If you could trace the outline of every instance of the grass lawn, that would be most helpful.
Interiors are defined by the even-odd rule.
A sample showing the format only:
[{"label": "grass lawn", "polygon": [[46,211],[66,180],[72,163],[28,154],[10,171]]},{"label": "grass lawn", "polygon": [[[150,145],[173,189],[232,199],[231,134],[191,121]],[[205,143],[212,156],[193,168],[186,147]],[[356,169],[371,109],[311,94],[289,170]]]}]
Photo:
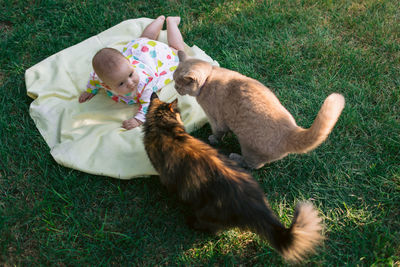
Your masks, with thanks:
[{"label": "grass lawn", "polygon": [[[124,265],[214,265],[279,266],[285,264],[277,253],[254,234],[233,229],[218,236],[212,236],[191,230],[185,225],[184,214],[188,211],[161,186],[156,176],[125,181],[83,173],[60,166],[52,158],[48,148],[29,115],[29,106],[32,101],[26,94],[24,76],[25,70],[56,52],[82,41],[126,19],[141,17],[154,18],[160,14],[182,16],[181,29],[187,45],[197,45],[221,65],[259,80],[272,89],[301,126],[310,127],[324,99],[332,92],[342,93],[346,99],[346,106],[329,139],[314,151],[305,155],[292,155],[252,172],[266,193],[272,207],[286,225],[290,223],[296,202],[311,198],[324,220],[326,241],[305,265],[400,266],[400,2],[396,0],[351,0],[201,1],[174,0],[166,1],[105,1],[64,1],[50,0],[36,1],[0,0],[0,266],[56,265]],[[239,151],[239,145],[231,136],[219,148],[223,151]],[[204,139],[211,133],[207,125],[193,134]]]}]

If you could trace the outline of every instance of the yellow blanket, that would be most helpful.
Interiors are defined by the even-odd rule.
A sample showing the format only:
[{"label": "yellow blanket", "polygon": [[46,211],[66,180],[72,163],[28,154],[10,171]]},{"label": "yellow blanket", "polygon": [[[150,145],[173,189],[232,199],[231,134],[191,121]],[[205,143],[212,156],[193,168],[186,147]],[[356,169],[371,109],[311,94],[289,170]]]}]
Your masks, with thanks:
[{"label": "yellow blanket", "polygon": [[[40,132],[50,148],[52,157],[61,165],[93,174],[108,176],[123,179],[156,174],[146,154],[142,141],[142,127],[126,130],[121,127],[123,120],[133,117],[138,106],[116,103],[102,92],[84,104],[78,104],[78,97],[85,88],[91,71],[91,59],[98,50],[104,47],[113,47],[119,50],[128,42],[135,38],[139,37],[145,27],[153,20],[146,18],[139,18],[125,21],[78,44],[57,53],[28,69],[25,74],[27,94],[34,99],[30,107],[30,114]],[[187,131],[191,131],[202,126],[206,123],[206,116],[193,97],[177,95],[172,82],[162,89],[158,96],[163,100],[168,102],[178,97],[183,122]],[[190,47],[186,45],[185,50],[191,56],[208,61],[215,65],[219,65],[196,46]],[[162,31],[158,40],[167,43],[166,31]]]}]

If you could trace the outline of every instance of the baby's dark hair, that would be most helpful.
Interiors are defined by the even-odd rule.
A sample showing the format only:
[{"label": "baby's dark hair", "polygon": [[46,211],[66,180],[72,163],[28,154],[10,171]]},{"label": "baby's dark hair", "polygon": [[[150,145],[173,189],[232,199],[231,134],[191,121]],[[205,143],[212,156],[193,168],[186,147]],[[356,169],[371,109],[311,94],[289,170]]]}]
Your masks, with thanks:
[{"label": "baby's dark hair", "polygon": [[92,64],[93,68],[97,75],[101,78],[112,70],[117,68],[121,61],[120,60],[125,58],[120,51],[117,50],[113,48],[101,48],[95,55],[92,60]]}]

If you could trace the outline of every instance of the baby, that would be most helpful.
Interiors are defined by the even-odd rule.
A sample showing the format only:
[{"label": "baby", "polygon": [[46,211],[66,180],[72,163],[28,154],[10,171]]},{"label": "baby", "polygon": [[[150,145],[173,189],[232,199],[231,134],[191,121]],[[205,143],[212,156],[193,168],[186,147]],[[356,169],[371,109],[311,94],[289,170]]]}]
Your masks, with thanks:
[{"label": "baby", "polygon": [[[97,93],[100,88],[104,88],[106,92],[114,101],[129,104],[133,104],[137,103],[139,106],[138,111],[133,118],[124,121],[122,127],[128,130],[139,126],[145,121],[145,117],[152,93],[158,91],[172,81],[173,73],[179,64],[179,60],[177,54],[177,50],[184,50],[184,42],[178,26],[180,22],[180,17],[168,17],[160,16],[146,27],[139,38],[130,42],[123,48],[121,52],[112,48],[104,48],[98,51],[92,59],[93,71],[90,76],[86,91],[81,94],[78,101],[82,103],[89,100]],[[167,35],[168,45],[161,42],[156,41],[166,19],[167,23]]]}]

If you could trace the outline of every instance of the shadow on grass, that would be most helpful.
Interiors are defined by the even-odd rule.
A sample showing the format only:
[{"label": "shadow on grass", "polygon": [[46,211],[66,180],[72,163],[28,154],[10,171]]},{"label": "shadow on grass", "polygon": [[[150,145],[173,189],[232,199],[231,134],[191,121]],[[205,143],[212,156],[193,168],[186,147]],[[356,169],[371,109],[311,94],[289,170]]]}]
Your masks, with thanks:
[{"label": "shadow on grass", "polygon": [[56,263],[73,264],[91,263],[95,262],[107,264],[134,264],[141,265],[164,264],[215,263],[232,262],[248,262],[250,255],[263,254],[257,238],[251,234],[232,231],[225,232],[218,236],[214,236],[189,229],[185,222],[185,216],[188,212],[187,207],[180,203],[175,197],[168,194],[159,181],[157,176],[126,181],[97,177],[85,179],[72,190],[67,190],[65,185],[74,182],[68,178],[62,187],[47,190],[47,197],[39,214],[38,224],[30,230],[38,237],[36,252],[41,255],[36,255],[38,262],[51,264]]}]

